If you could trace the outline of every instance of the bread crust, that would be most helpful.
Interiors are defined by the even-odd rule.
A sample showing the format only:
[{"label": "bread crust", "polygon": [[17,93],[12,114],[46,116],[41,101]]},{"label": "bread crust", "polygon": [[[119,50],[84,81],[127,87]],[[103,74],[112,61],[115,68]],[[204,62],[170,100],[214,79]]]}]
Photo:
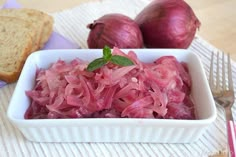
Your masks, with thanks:
[{"label": "bread crust", "polygon": [[44,29],[43,29],[40,41],[40,48],[43,48],[45,44],[49,39],[50,35],[51,36],[53,29],[53,25],[54,21],[52,17],[46,14],[44,17]]}]

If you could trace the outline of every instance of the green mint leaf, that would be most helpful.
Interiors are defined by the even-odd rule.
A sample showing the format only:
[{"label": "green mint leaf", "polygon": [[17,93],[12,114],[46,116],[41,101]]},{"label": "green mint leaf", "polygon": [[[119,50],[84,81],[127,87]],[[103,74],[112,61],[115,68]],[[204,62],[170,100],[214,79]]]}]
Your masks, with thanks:
[{"label": "green mint leaf", "polygon": [[87,66],[87,70],[90,71],[90,72],[100,68],[101,67],[107,63],[107,61],[103,58],[99,58],[94,60]]},{"label": "green mint leaf", "polygon": [[110,47],[106,46],[103,48],[103,58],[107,61],[109,61],[111,59],[112,55]]},{"label": "green mint leaf", "polygon": [[113,55],[111,58],[110,62],[111,62],[118,65],[125,66],[129,66],[134,64],[129,58],[122,56],[117,55]]}]

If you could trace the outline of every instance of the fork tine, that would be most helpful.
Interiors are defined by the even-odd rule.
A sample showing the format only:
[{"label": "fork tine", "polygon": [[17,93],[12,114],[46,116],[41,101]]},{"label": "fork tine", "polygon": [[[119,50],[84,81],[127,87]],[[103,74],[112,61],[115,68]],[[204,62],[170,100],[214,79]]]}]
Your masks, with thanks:
[{"label": "fork tine", "polygon": [[225,54],[223,52],[222,54],[222,86],[223,90],[226,90],[226,85],[225,72],[225,56],[224,58]]},{"label": "fork tine", "polygon": [[211,58],[211,62],[210,69],[209,80],[209,84],[211,89],[214,89],[214,84],[213,73],[214,69],[213,71],[214,59],[214,54],[212,51]]},{"label": "fork tine", "polygon": [[219,71],[220,67],[219,63],[220,65],[219,60],[220,60],[219,57],[219,51],[217,51],[217,65],[216,78],[216,90],[220,90],[220,76]]},{"label": "fork tine", "polygon": [[227,59],[228,57],[228,65],[227,63],[228,69],[228,78],[229,86],[229,90],[234,90],[233,83],[232,74],[231,63],[230,54],[228,53],[227,57],[228,55]]}]

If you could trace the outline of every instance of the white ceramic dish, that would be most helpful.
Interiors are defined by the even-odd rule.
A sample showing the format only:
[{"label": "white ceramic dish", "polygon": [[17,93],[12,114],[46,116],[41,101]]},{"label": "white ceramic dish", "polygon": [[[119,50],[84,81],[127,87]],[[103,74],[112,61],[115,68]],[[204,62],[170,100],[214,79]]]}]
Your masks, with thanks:
[{"label": "white ceramic dish", "polygon": [[188,50],[174,49],[138,49],[134,50],[142,61],[151,62],[157,58],[164,55],[172,55],[176,56],[178,60],[187,62],[192,79],[192,95],[196,104],[195,104],[197,120],[178,120],[156,119],[113,119],[115,118],[107,119],[100,118],[88,119],[60,119],[28,120],[24,119],[24,114],[30,103],[29,98],[25,95],[25,91],[33,88],[36,70],[37,67],[42,68],[48,68],[50,64],[60,59],[69,61],[77,57],[86,60],[91,60],[102,56],[102,50],[80,49],[77,50],[57,50],[39,51],[34,53],[29,56],[25,64],[9,105],[7,115],[10,120],[23,134],[28,140],[40,142],[140,142],[163,143],[189,143],[198,140],[207,128],[216,119],[216,110],[215,106],[200,59],[193,53],[189,52]]}]

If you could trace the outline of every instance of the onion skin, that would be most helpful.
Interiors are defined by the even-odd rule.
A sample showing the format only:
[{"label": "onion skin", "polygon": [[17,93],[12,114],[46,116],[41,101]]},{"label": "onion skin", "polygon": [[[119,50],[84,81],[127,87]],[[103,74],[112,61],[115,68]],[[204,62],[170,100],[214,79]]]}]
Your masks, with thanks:
[{"label": "onion skin", "polygon": [[201,26],[200,22],[194,13],[192,9],[185,1],[181,0],[155,0],[148,5],[136,16],[135,20],[138,24],[142,32],[144,44],[147,48],[182,48],[184,49],[189,47],[193,40],[197,29]]},{"label": "onion skin", "polygon": [[136,22],[132,19],[124,15],[120,14],[106,14],[87,26],[90,30],[89,37],[88,35],[87,43],[89,48],[104,48],[104,46],[124,48],[142,48],[143,46],[143,42],[142,33],[139,27]]}]

